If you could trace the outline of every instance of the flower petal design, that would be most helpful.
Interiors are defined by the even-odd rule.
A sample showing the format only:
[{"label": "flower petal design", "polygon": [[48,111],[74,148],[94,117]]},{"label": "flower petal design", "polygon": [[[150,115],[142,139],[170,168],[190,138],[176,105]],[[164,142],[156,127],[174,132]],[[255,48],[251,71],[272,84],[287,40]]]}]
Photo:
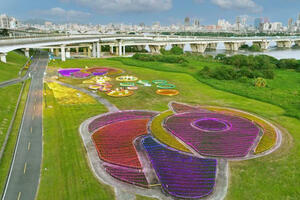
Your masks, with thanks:
[{"label": "flower petal design", "polygon": [[[260,129],[252,122],[248,120],[234,116],[215,113],[184,113],[171,116],[165,122],[165,127],[173,134],[200,154],[206,156],[233,158],[246,156],[249,152],[259,134]],[[206,129],[211,124],[217,125],[223,128],[220,129],[208,130],[201,129],[197,124],[201,120],[206,120]],[[226,127],[220,124],[226,122]],[[213,123],[207,123],[210,121],[216,121]]]},{"label": "flower petal design", "polygon": [[213,190],[215,183],[216,175],[216,171],[217,161],[214,159],[204,159],[193,156],[187,155],[173,149],[171,149],[155,140],[152,136],[145,136],[142,141],[151,161],[153,167],[162,185],[163,189],[173,196],[180,198],[199,198],[210,194]]}]

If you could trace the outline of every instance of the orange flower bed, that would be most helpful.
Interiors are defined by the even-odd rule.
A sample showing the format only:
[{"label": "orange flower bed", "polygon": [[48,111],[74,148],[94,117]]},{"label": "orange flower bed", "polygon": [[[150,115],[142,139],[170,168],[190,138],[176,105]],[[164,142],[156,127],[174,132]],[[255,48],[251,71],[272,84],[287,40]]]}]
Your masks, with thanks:
[{"label": "orange flower bed", "polygon": [[157,94],[167,96],[174,96],[179,94],[179,91],[178,90],[166,89],[160,89],[156,91]]}]

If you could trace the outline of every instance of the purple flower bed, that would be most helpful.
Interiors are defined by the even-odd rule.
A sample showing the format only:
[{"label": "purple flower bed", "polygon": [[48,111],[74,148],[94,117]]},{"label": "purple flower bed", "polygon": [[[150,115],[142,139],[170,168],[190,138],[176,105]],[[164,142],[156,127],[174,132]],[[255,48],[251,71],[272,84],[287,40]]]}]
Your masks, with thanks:
[{"label": "purple flower bed", "polygon": [[138,169],[133,169],[126,167],[117,166],[117,165],[104,164],[105,169],[107,173],[111,175],[113,177],[121,181],[132,184],[142,187],[148,187],[148,183],[146,178],[145,175],[142,170]]},{"label": "purple flower bed", "polygon": [[[185,113],[183,114],[173,115],[166,120],[164,126],[169,131],[200,154],[205,156],[222,157],[232,158],[235,157],[243,157],[248,154],[256,138],[258,137],[260,129],[255,124],[248,120],[233,116],[214,113]],[[216,126],[214,125],[218,124],[218,126],[214,128],[210,125]],[[227,125],[220,123],[225,121]],[[205,120],[207,124],[205,126]]]},{"label": "purple flower bed", "polygon": [[58,73],[63,76],[66,77],[70,77],[73,73],[78,72],[82,69],[78,68],[73,68],[71,69],[62,69],[58,70]]},{"label": "purple flower bed", "polygon": [[106,115],[100,117],[96,119],[89,124],[89,132],[91,133],[104,126],[111,123],[128,120],[136,119],[151,118],[158,114],[157,113],[148,111],[122,111],[114,113],[113,113]]},{"label": "purple flower bed", "polygon": [[147,152],[153,167],[161,183],[164,190],[173,196],[177,198],[200,198],[204,196],[209,195],[213,190],[215,183],[216,175],[216,171],[217,161],[214,159],[204,159],[195,157],[180,153],[179,151],[172,150],[166,146],[161,144],[154,140],[152,136],[145,136],[142,141],[142,143]]}]

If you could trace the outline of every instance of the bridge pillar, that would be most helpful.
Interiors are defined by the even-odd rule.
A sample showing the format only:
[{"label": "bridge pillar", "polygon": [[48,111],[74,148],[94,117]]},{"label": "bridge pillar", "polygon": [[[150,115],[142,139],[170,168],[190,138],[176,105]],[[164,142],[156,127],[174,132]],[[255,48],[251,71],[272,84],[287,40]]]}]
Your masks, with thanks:
[{"label": "bridge pillar", "polygon": [[122,40],[118,40],[118,45],[117,50],[118,56],[122,56]]},{"label": "bridge pillar", "polygon": [[97,57],[97,52],[96,43],[93,43],[92,46],[92,55],[93,57]]},{"label": "bridge pillar", "polygon": [[61,46],[61,59],[63,62],[66,61],[66,57],[65,46]]},{"label": "bridge pillar", "polygon": [[207,48],[208,49],[212,50],[216,50],[217,48],[218,43],[208,43]]},{"label": "bridge pillar", "polygon": [[59,55],[59,49],[57,47],[55,50],[55,56],[58,57]]},{"label": "bridge pillar", "polygon": [[172,44],[172,47],[178,47],[182,49],[184,49],[185,44]]},{"label": "bridge pillar", "polygon": [[267,41],[257,41],[253,42],[253,45],[257,45],[258,46],[263,50],[267,50],[269,47],[269,42]]},{"label": "bridge pillar", "polygon": [[123,49],[123,56],[127,55],[126,54],[126,46],[124,44]]},{"label": "bridge pillar", "polygon": [[114,46],[110,46],[110,53],[111,55],[114,54]]},{"label": "bridge pillar", "polygon": [[70,48],[67,48],[66,51],[66,58],[71,58]]},{"label": "bridge pillar", "polygon": [[92,47],[91,46],[87,48],[87,56],[90,57],[91,57],[91,51]]},{"label": "bridge pillar", "polygon": [[50,48],[50,52],[53,53],[54,51],[54,49],[52,48]]},{"label": "bridge pillar", "polygon": [[238,51],[240,47],[245,43],[242,42],[225,42],[224,45],[225,43],[225,47],[227,51]]},{"label": "bridge pillar", "polygon": [[101,56],[101,46],[99,42],[96,43],[97,49],[97,58],[100,58]]},{"label": "bridge pillar", "polygon": [[1,62],[6,63],[7,62],[6,57],[7,53],[0,53],[0,58]]},{"label": "bridge pillar", "polygon": [[204,53],[208,45],[208,43],[203,43],[199,44],[190,44],[192,51],[193,52],[200,53]]},{"label": "bridge pillar", "polygon": [[76,47],[75,50],[78,55],[79,52],[79,47]]},{"label": "bridge pillar", "polygon": [[26,48],[25,51],[25,55],[28,59],[30,57],[29,50],[29,48]]},{"label": "bridge pillar", "polygon": [[159,54],[161,49],[166,47],[164,46],[166,45],[149,45],[150,52],[155,54]]},{"label": "bridge pillar", "polygon": [[288,40],[290,41],[277,41],[277,47],[280,48],[291,48],[292,46],[292,41]]}]

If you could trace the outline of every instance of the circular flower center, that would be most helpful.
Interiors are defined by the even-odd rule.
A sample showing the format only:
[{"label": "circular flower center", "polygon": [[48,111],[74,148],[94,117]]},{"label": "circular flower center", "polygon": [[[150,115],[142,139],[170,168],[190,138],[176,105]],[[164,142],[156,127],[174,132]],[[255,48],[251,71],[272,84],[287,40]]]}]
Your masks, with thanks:
[{"label": "circular flower center", "polygon": [[192,125],[197,128],[207,132],[209,132],[224,131],[230,129],[230,124],[222,120],[214,118],[204,118],[202,119],[196,120]]}]

